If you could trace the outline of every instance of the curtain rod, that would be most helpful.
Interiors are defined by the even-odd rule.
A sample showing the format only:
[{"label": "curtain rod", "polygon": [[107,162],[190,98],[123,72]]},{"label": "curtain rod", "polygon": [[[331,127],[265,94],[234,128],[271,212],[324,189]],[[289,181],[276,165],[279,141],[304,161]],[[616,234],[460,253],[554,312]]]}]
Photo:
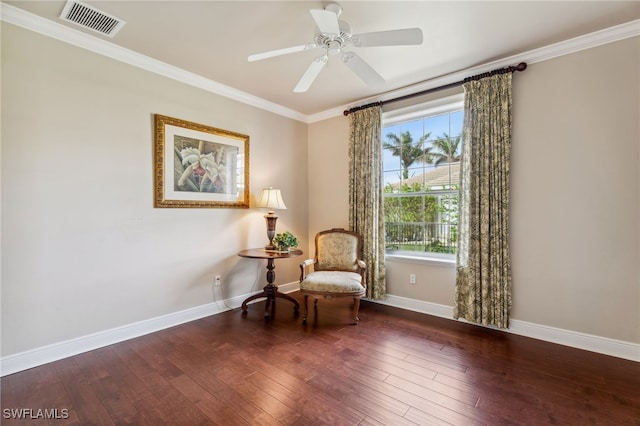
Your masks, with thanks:
[{"label": "curtain rod", "polygon": [[440,91],[459,86],[467,82],[477,80],[495,75],[518,71],[524,71],[527,67],[526,62],[522,62],[517,65],[502,68],[476,75],[468,77],[460,81],[433,88],[407,95],[383,101],[379,101],[356,107],[351,108],[342,112],[346,117],[351,113],[364,109],[400,101]]}]

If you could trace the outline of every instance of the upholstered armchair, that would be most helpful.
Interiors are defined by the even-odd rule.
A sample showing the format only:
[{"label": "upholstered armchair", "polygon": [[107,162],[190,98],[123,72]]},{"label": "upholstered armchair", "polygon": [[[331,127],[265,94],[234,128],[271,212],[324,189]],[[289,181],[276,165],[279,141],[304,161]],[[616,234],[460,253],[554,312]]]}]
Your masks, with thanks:
[{"label": "upholstered armchair", "polygon": [[[319,232],[315,238],[315,259],[308,259],[301,263],[300,290],[303,297],[303,309],[302,320],[306,323],[308,312],[308,300],[311,296],[314,300],[314,309],[317,313],[318,299],[331,299],[343,297],[353,298],[352,320],[355,325],[359,322],[358,314],[361,297],[365,295],[365,277],[366,265],[362,259],[362,238],[356,233],[337,228]],[[313,265],[313,271],[307,274],[307,270]]]}]

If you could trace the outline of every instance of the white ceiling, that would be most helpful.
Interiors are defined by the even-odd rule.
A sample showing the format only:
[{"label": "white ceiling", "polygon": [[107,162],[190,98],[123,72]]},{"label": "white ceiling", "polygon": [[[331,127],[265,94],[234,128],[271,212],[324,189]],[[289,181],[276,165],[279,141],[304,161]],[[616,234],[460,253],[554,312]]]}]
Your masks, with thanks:
[{"label": "white ceiling", "polygon": [[347,48],[355,51],[386,79],[385,86],[376,90],[366,87],[335,55],[307,93],[293,93],[293,88],[312,60],[319,55],[318,50],[296,53],[250,63],[246,59],[251,54],[313,42],[316,30],[309,9],[322,9],[328,2],[314,1],[85,1],[90,5],[127,22],[113,40],[58,19],[66,1],[51,0],[47,1],[3,1],[9,4],[131,50],[306,115],[316,114],[401,88],[495,61],[640,18],[640,1],[412,1],[342,1],[343,12],[340,18],[350,24],[354,33],[360,33],[420,26],[425,36],[421,46]]}]

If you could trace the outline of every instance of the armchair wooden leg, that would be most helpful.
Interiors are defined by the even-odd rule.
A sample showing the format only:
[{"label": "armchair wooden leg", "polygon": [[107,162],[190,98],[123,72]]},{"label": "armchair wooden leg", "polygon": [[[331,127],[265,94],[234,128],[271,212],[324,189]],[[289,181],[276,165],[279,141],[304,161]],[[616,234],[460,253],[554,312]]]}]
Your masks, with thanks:
[{"label": "armchair wooden leg", "polygon": [[308,311],[308,295],[304,295],[303,300],[303,308],[302,321],[306,323]]},{"label": "armchair wooden leg", "polygon": [[359,320],[358,315],[360,302],[360,298],[358,297],[354,299],[353,316],[354,324],[358,324]]}]

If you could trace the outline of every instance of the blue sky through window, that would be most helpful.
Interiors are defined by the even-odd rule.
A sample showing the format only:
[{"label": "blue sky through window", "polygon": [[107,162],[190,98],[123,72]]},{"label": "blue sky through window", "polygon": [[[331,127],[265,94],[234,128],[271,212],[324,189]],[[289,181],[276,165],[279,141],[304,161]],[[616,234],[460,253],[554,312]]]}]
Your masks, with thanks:
[{"label": "blue sky through window", "polygon": [[[463,120],[463,111],[457,111],[448,113],[416,119],[384,126],[382,132],[382,138],[384,142],[388,141],[387,134],[393,133],[399,136],[402,133],[409,131],[415,144],[418,143],[423,136],[430,132],[428,142],[442,137],[445,133],[452,137],[460,136],[462,132]],[[402,174],[402,168],[399,157],[392,155],[391,151],[387,149],[383,149],[384,179],[384,185],[400,181]],[[409,177],[420,174],[434,166],[416,162],[409,168]]]}]

